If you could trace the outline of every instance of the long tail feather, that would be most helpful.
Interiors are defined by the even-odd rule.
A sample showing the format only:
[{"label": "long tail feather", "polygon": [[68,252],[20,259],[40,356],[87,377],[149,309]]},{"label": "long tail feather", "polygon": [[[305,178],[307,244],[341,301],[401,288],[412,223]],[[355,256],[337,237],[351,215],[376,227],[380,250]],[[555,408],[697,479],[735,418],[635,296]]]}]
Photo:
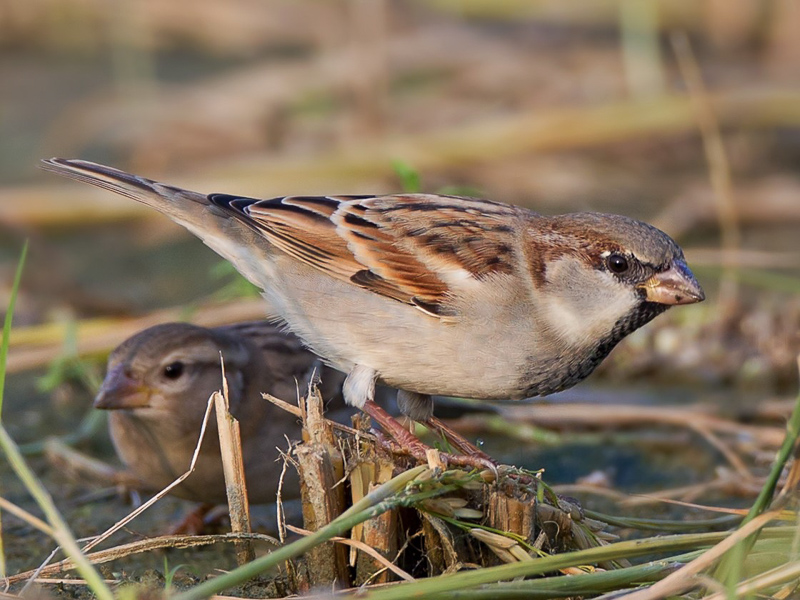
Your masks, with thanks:
[{"label": "long tail feather", "polygon": [[42,169],[125,196],[158,210],[196,235],[220,255],[233,263],[239,271],[253,283],[263,288],[266,282],[257,263],[266,261],[271,252],[270,243],[236,212],[214,204],[207,195],[158,182],[107,166],[76,159],[51,158],[42,161]]},{"label": "long tail feather", "polygon": [[117,169],[87,161],[73,159],[51,158],[42,161],[42,169],[122,195],[152,207],[191,229],[193,225],[198,225],[203,213],[202,209],[210,205],[207,195],[161,183]]}]

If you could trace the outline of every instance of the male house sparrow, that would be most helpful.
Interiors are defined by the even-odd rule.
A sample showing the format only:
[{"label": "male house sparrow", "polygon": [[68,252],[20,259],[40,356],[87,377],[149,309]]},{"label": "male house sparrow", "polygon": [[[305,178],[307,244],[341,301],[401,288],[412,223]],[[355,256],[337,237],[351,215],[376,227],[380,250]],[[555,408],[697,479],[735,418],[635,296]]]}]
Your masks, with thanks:
[{"label": "male house sparrow", "polygon": [[44,162],[44,169],[127,196],[155,208],[190,230],[262,290],[273,311],[314,351],[334,367],[348,373],[343,389],[346,402],[364,410],[421,459],[425,449],[407,438],[407,432],[373,401],[376,381],[399,389],[399,409],[415,420],[430,421],[433,394],[489,399],[517,399],[564,390],[588,376],[621,339],[671,306],[704,300],[703,291],[686,265],[681,248],[667,235],[654,227],[623,216],[589,213],[543,216],[520,207],[471,198],[417,194],[365,196],[288,197],[262,200],[223,194],[202,194],[148,180],[116,169],[84,161],[53,158]]},{"label": "male house sparrow", "polygon": [[[296,337],[265,321],[209,329],[185,323],[169,323],[149,328],[126,340],[110,354],[108,372],[94,403],[95,408],[110,410],[109,429],[117,453],[128,469],[150,489],[162,489],[188,470],[197,443],[209,396],[222,386],[220,352],[224,357],[231,412],[240,422],[243,457],[249,500],[254,503],[275,502],[278,479],[282,468],[276,447],[285,445],[285,437],[299,438],[300,426],[296,417],[274,406],[260,396],[263,391],[289,401],[304,391],[314,370],[321,376],[321,392],[327,401],[339,392],[344,375],[326,367],[320,374],[320,360],[304,348]],[[226,493],[215,418],[212,412],[194,472],[173,491],[176,496],[208,504],[225,503]],[[287,498],[297,492],[289,488]]]}]

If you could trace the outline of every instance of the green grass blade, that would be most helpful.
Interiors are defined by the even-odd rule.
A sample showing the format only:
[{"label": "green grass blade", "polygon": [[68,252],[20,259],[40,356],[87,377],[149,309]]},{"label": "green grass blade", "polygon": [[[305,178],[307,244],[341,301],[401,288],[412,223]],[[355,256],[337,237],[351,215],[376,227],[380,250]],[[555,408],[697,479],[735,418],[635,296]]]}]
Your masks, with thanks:
[{"label": "green grass blade", "polygon": [[392,167],[399,179],[401,188],[405,193],[417,193],[421,192],[421,180],[418,171],[409,164],[401,160],[394,160],[392,163]]},{"label": "green grass blade", "polygon": [[[740,527],[746,524],[767,510],[771,503],[780,477],[787,462],[791,457],[800,435],[800,393],[799,393],[791,415],[787,423],[786,435],[773,463],[764,485]],[[729,593],[735,595],[743,564],[747,554],[752,547],[758,537],[757,533],[733,548],[728,557],[720,565],[716,573],[717,577],[724,582]]]},{"label": "green grass blade", "polygon": [[[19,450],[2,423],[2,414],[0,411],[0,447],[6,455],[9,464],[34,498],[46,516],[49,524],[53,527],[53,536],[55,540],[75,563],[78,570],[99,600],[113,600],[113,594],[100,575],[89,562],[80,550],[72,534],[54,504],[51,497],[26,463]],[[15,276],[8,308],[4,322],[3,337],[0,346],[0,409],[1,411],[12,317],[28,246],[27,240],[23,248]],[[0,542],[0,576],[5,576],[5,564],[3,548]]]},{"label": "green grass blade", "polygon": [[[426,598],[432,595],[471,589],[482,585],[524,577],[544,574],[565,568],[654,554],[664,554],[676,551],[709,547],[725,539],[730,534],[723,532],[662,536],[638,540],[624,541],[584,550],[564,553],[528,561],[438,576],[376,590],[361,590],[354,596],[362,600],[404,600],[408,598]],[[764,529],[764,535],[771,536],[777,534],[789,539],[793,534],[793,527],[774,527]]]},{"label": "green grass blade", "polygon": [[[16,300],[20,284],[28,247],[28,242],[26,239],[23,246],[13,282],[8,306],[4,321],[2,340],[0,340],[0,423],[2,423],[2,414],[5,380],[7,359],[9,347],[10,334]],[[2,535],[2,515],[0,512],[0,580],[6,576],[7,570],[3,540]]]},{"label": "green grass blade", "polygon": [[13,282],[8,306],[4,321],[2,341],[0,344],[0,419],[2,418],[3,392],[5,383],[6,367],[12,321],[15,305],[28,248],[28,241],[26,240],[23,246]]}]

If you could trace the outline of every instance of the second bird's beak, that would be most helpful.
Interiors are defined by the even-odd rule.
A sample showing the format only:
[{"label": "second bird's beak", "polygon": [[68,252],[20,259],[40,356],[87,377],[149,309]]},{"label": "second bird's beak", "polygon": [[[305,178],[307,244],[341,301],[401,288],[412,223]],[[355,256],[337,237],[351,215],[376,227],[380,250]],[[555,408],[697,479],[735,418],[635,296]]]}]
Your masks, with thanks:
[{"label": "second bird's beak", "polygon": [[653,276],[640,286],[645,292],[647,301],[667,305],[679,305],[700,302],[705,299],[705,294],[691,271],[683,260],[675,260],[668,269]]},{"label": "second bird's beak", "polygon": [[137,382],[126,374],[122,366],[118,365],[108,372],[93,403],[94,408],[111,410],[120,409],[130,409],[150,406],[150,394],[147,387]]}]

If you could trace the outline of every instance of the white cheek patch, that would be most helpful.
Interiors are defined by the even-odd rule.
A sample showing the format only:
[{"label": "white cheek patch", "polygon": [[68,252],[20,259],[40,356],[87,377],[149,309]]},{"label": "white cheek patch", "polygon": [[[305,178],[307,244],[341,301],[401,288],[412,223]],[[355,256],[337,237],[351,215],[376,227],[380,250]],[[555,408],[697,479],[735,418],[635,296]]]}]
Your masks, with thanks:
[{"label": "white cheek patch", "polygon": [[607,272],[590,269],[573,259],[565,258],[549,266],[547,292],[544,296],[544,316],[550,331],[570,345],[579,346],[595,343],[610,333],[618,321],[632,310],[637,300],[634,292]]}]

